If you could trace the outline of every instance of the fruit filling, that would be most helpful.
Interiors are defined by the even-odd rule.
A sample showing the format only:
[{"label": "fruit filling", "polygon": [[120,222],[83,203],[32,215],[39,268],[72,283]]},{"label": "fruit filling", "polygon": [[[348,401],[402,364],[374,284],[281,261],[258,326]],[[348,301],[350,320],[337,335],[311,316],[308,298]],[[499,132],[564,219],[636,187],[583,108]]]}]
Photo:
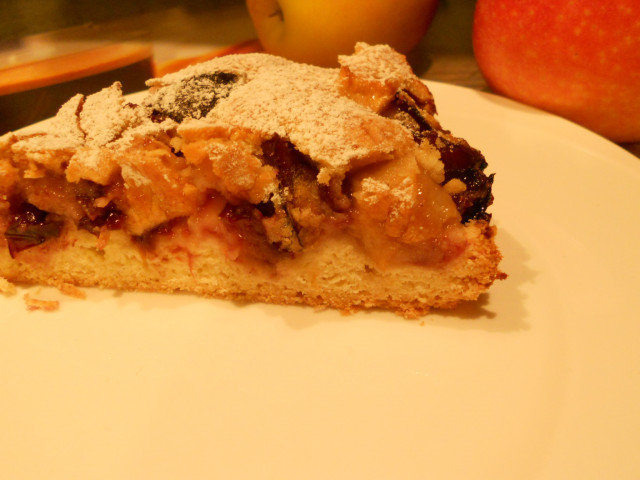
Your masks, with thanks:
[{"label": "fruit filling", "polygon": [[[202,72],[155,84],[141,105],[124,101],[117,85],[88,97],[71,98],[43,134],[6,137],[0,145],[0,226],[12,257],[77,228],[98,236],[103,247],[110,230],[123,230],[147,253],[152,254],[159,238],[180,237],[180,241],[199,241],[202,234],[217,238],[233,258],[252,258],[274,264],[280,258],[298,255],[327,235],[351,235],[380,264],[406,263],[435,264],[455,257],[465,245],[460,222],[489,219],[493,176],[483,174],[487,165],[481,153],[440,127],[430,91],[416,78],[396,80],[409,74],[392,64],[371,68],[356,54],[343,60],[339,72],[302,65],[300,75],[317,75],[322,81],[311,91],[296,92],[298,74],[283,79],[278,60],[264,80],[265,88],[275,86],[274,98],[261,103],[264,93],[251,86],[251,78],[234,72],[233,61],[227,71]],[[286,107],[310,117],[264,132],[274,116],[288,120]],[[297,97],[317,94],[328,98],[319,112],[310,109]],[[234,111],[245,108],[252,123],[248,127],[235,123]],[[228,104],[242,87],[248,90],[233,104]],[[256,58],[248,71],[260,71],[260,57]],[[223,124],[216,115],[231,116]],[[377,51],[367,50],[366,56],[377,55]],[[292,90],[297,98],[286,100]]]},{"label": "fruit filling", "polygon": [[9,210],[11,220],[4,234],[6,239],[10,255],[13,259],[20,252],[27,249],[41,244],[51,238],[55,238],[59,236],[62,229],[63,223],[59,216],[43,211],[28,203],[24,202],[14,202]]},{"label": "fruit filling", "polygon": [[493,174],[488,176],[484,173],[487,164],[481,152],[471,147],[466,141],[452,136],[449,132],[442,129],[436,119],[431,115],[406,91],[399,91],[382,114],[398,121],[411,131],[415,142],[419,144],[428,143],[440,153],[440,160],[443,164],[445,177],[442,186],[454,179],[459,180],[458,185],[464,185],[462,191],[452,193],[452,197],[464,223],[473,220],[490,220],[490,215],[485,211],[493,200],[491,189],[493,181]]}]

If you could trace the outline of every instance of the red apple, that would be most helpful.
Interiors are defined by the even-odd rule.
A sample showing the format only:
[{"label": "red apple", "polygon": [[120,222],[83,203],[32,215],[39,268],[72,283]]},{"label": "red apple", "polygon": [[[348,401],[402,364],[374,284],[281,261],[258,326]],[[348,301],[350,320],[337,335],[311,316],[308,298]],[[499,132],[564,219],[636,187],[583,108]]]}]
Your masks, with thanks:
[{"label": "red apple", "polygon": [[336,66],[338,54],[352,54],[356,42],[363,41],[371,44],[380,43],[388,44],[404,54],[416,46],[427,30],[435,13],[438,0],[321,0],[245,0],[258,36],[264,48],[268,52],[298,61],[325,66]]},{"label": "red apple", "polygon": [[497,92],[523,102],[563,116],[618,142],[640,141],[640,0],[619,0],[615,1],[593,0],[478,0],[474,16],[473,43],[477,63],[491,88]]}]

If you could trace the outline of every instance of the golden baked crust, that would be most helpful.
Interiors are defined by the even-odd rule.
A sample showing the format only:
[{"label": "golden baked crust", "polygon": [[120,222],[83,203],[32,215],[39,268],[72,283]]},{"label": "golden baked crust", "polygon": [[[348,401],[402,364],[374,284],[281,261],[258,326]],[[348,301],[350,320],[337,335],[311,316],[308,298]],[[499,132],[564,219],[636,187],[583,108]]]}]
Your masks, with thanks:
[{"label": "golden baked crust", "polygon": [[378,269],[353,238],[343,236],[316,243],[307,253],[280,262],[276,266],[248,265],[228,260],[221,244],[209,241],[194,252],[159,249],[158,255],[147,256],[121,231],[114,232],[110,242],[102,249],[97,246],[98,238],[81,229],[69,237],[74,248],[56,249],[41,256],[32,250],[33,257],[21,262],[14,261],[5,249],[0,254],[0,270],[10,281],[57,286],[63,283],[120,289],[169,292],[184,291],[202,295],[239,301],[261,301],[280,304],[302,304],[332,307],[344,311],[354,311],[365,308],[390,309],[411,319],[424,314],[432,308],[454,308],[460,301],[474,300],[502,275],[495,267],[501,257],[493,241],[495,230],[483,221],[471,223],[466,230],[470,242],[463,254],[441,268],[406,265]]},{"label": "golden baked crust", "polygon": [[57,285],[64,283],[125,289],[190,292],[231,299],[330,306],[344,310],[380,307],[415,317],[432,307],[449,308],[461,300],[477,299],[501,273],[489,213],[492,177],[482,173],[486,165],[482,154],[440,127],[431,93],[413,74],[404,57],[385,46],[358,45],[354,54],[340,58],[340,69],[323,69],[264,54],[236,55],[213,60],[149,82],[150,90],[138,105],[122,97],[118,83],[91,96],[77,95],[67,102],[56,117],[38,129],[4,136],[0,140],[0,276],[12,281]]}]

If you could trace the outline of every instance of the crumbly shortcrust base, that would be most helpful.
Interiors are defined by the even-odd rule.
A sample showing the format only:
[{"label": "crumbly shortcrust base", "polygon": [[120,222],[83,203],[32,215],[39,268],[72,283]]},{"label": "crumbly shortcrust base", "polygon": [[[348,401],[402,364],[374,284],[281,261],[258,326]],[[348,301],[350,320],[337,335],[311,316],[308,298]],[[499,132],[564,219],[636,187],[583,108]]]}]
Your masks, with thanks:
[{"label": "crumbly shortcrust base", "polygon": [[81,286],[92,286],[128,290],[172,292],[182,291],[229,300],[332,307],[347,312],[372,308],[389,309],[410,319],[425,314],[432,308],[451,308],[463,300],[475,300],[498,278],[504,276],[497,267],[501,257],[494,241],[495,229],[483,221],[475,221],[465,227],[468,245],[463,254],[444,265],[430,267],[406,265],[381,269],[376,267],[352,238],[345,235],[326,238],[296,257],[281,260],[275,265],[236,261],[225,257],[224,246],[215,240],[200,243],[197,251],[158,251],[154,254],[146,253],[123,232],[115,231],[102,251],[98,247],[96,237],[82,230],[70,232],[65,240],[67,248],[37,247],[21,258],[12,259],[4,248],[0,252],[0,271],[6,279],[18,283],[56,285],[66,282]]}]

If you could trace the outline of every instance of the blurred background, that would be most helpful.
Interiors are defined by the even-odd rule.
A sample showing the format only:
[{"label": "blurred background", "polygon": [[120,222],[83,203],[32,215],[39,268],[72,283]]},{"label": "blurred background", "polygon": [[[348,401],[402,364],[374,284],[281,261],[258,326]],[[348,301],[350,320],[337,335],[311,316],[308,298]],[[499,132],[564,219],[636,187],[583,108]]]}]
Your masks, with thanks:
[{"label": "blurred background", "polygon": [[[77,92],[92,93],[117,80],[121,80],[125,93],[144,89],[144,80],[152,76],[175,70],[191,62],[234,51],[254,51],[261,48],[244,0],[2,0],[0,11],[0,134],[53,115],[62,102]],[[408,54],[408,59],[417,74],[426,79],[454,84],[483,91],[490,91],[477,65],[473,52],[471,36],[474,11],[476,0],[440,0],[435,16],[425,36]],[[621,146],[640,157],[640,143],[628,143]]]}]

